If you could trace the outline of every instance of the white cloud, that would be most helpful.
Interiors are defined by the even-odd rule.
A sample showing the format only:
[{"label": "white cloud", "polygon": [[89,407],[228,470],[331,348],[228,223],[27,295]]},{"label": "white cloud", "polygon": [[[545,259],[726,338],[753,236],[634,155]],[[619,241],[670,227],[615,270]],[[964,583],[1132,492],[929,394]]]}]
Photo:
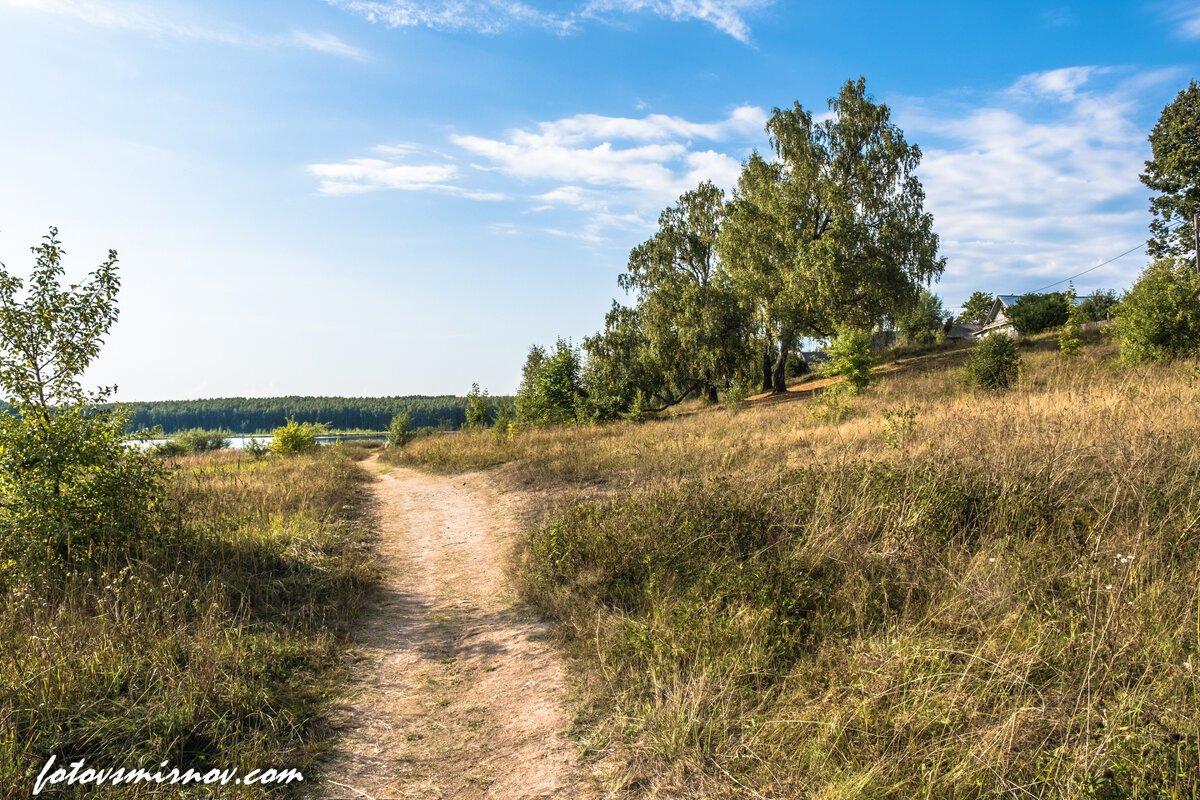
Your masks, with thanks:
[{"label": "white cloud", "polygon": [[585,19],[609,19],[618,14],[650,13],[672,21],[702,21],[743,42],[750,41],[750,28],[744,17],[745,12],[770,5],[774,0],[593,0],[566,13],[546,10],[514,0],[325,0],[330,4],[356,14],[371,22],[393,27],[423,27],[442,30],[465,30],[494,35],[517,28],[539,28],[560,34],[566,34],[578,29]]},{"label": "white cloud", "polygon": [[[1094,67],[1080,67],[1022,76],[1008,89],[987,98],[980,105],[937,112],[922,111],[920,102],[898,114],[909,141],[937,140],[939,145],[927,148],[919,171],[948,263],[942,292],[954,303],[974,290],[1013,292],[1034,289],[1083,270],[1132,247],[1147,236],[1146,193],[1138,178],[1148,153],[1144,125],[1135,121],[1143,90],[1171,73],[1143,73],[1098,84],[1096,79],[1112,72]],[[1088,275],[1079,286],[1126,286],[1145,260],[1134,254]]]},{"label": "white cloud", "polygon": [[[449,154],[407,143],[372,147],[375,157],[309,166],[310,173],[319,178],[318,192],[332,196],[390,189],[438,191],[472,199],[498,199],[519,192],[528,204],[525,212],[565,211],[582,217],[579,230],[543,229],[556,235],[571,235],[590,242],[601,241],[609,230],[650,230],[660,210],[705,179],[729,190],[740,173],[741,158],[749,152],[745,142],[761,140],[767,114],[759,107],[744,106],[733,109],[725,119],[698,123],[680,117],[655,114],[638,119],[584,114],[513,130],[498,138],[470,135],[452,135],[449,142],[468,159],[472,168],[464,174]],[[694,138],[735,151],[732,155],[709,146],[693,147]],[[481,183],[503,183],[504,193],[475,187]]]},{"label": "white cloud", "polygon": [[1064,68],[1031,74],[1023,76],[1010,87],[1010,91],[1017,94],[1031,94],[1037,96],[1052,98],[1064,102],[1074,99],[1075,90],[1087,83],[1091,77],[1104,71],[1094,66]]},{"label": "white cloud", "polygon": [[251,33],[223,23],[175,17],[157,9],[132,3],[100,2],[96,0],[0,0],[0,7],[74,18],[87,24],[113,30],[133,32],[155,37],[207,42],[250,48],[298,47],[336,56],[364,60],[365,52],[328,33],[312,33],[298,30],[286,35],[264,35]]}]

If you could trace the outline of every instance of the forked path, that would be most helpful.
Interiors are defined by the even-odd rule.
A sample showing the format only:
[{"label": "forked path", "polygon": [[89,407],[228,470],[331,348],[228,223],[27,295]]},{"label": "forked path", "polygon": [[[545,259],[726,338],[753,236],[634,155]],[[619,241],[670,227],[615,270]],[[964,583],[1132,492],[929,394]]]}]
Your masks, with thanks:
[{"label": "forked path", "polygon": [[565,733],[570,721],[561,704],[563,685],[560,660],[545,640],[546,624],[522,617],[514,608],[514,595],[505,578],[504,564],[516,527],[515,517],[485,476],[478,474],[440,477],[400,469],[380,474],[375,486],[379,523],[378,555],[385,577],[380,607],[369,613],[357,636],[356,689],[341,718],[342,739],[325,772],[324,798],[465,798],[485,796],[490,799],[589,798],[588,785]]}]

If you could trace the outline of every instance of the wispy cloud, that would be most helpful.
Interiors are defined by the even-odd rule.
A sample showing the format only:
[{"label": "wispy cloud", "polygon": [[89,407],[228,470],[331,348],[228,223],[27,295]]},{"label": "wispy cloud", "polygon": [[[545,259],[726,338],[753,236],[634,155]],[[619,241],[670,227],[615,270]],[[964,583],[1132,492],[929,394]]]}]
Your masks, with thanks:
[{"label": "wispy cloud", "polygon": [[[1092,66],[1023,75],[1006,90],[985,98],[973,107],[932,110],[923,100],[904,104],[899,117],[911,141],[937,140],[938,146],[926,147],[920,174],[949,265],[942,286],[953,301],[975,289],[1000,292],[1034,289],[1098,263],[1131,247],[1146,236],[1145,191],[1138,180],[1148,149],[1145,130],[1135,120],[1144,90],[1174,76],[1173,72],[1122,74]],[[1122,286],[1143,262],[1132,256],[1087,276],[1092,285]]]},{"label": "wispy cloud", "polygon": [[0,8],[9,8],[73,18],[87,24],[114,30],[133,32],[154,37],[207,42],[251,48],[295,47],[358,60],[366,59],[366,52],[328,33],[314,33],[296,30],[286,34],[255,34],[221,22],[203,21],[165,13],[160,9],[131,3],[100,2],[96,0],[0,0]]},{"label": "wispy cloud", "polygon": [[442,30],[465,30],[488,34],[496,34],[519,28],[538,28],[564,35],[576,30],[587,20],[610,19],[618,15],[647,13],[675,21],[702,21],[743,42],[749,42],[751,30],[744,13],[772,4],[773,0],[593,0],[566,12],[548,10],[513,0],[325,0],[331,4],[361,16],[369,21],[393,27],[424,27]]},{"label": "wispy cloud", "polygon": [[468,30],[493,35],[518,27],[542,28],[560,33],[571,31],[577,25],[573,14],[564,15],[543,11],[523,3],[504,0],[443,0],[432,2],[422,2],[418,0],[326,0],[330,4],[359,15],[371,22],[383,24],[389,27],[423,27],[448,30]]},{"label": "wispy cloud", "polygon": [[674,21],[690,21],[694,20],[706,22],[743,43],[750,42],[751,29],[744,16],[745,12],[755,10],[771,4],[769,0],[592,0],[582,13],[587,16],[603,16],[615,13],[649,13]]},{"label": "wispy cloud", "polygon": [[1189,2],[1180,2],[1168,7],[1165,19],[1171,24],[1176,35],[1189,39],[1200,38],[1200,3],[1193,0]]},{"label": "wispy cloud", "polygon": [[506,200],[505,194],[460,185],[461,169],[451,160],[443,158],[436,163],[407,163],[406,159],[420,152],[414,145],[379,145],[372,149],[378,157],[356,158],[337,163],[311,164],[308,168],[309,173],[319,179],[317,190],[322,195],[343,196],[383,190],[432,191],[478,200]]},{"label": "wispy cloud", "polygon": [[[504,136],[452,135],[449,142],[472,167],[464,171],[445,154],[408,144],[376,146],[373,157],[352,159],[336,164],[314,164],[308,170],[320,180],[317,191],[331,196],[392,189],[443,192],[473,199],[495,199],[499,196],[521,196],[525,214],[564,210],[583,215],[578,230],[543,228],[554,235],[570,235],[590,242],[601,241],[610,230],[647,230],[663,207],[705,179],[730,189],[737,180],[747,140],[761,138],[767,113],[759,107],[745,106],[733,109],[726,118],[711,122],[694,122],[681,117],[653,114],[639,119],[583,114],[508,131]],[[506,191],[496,192],[477,184],[501,180]]]},{"label": "wispy cloud", "polygon": [[332,34],[328,33],[312,33],[296,30],[291,33],[292,41],[298,45],[319,52],[364,61],[367,57],[366,51],[349,44]]}]

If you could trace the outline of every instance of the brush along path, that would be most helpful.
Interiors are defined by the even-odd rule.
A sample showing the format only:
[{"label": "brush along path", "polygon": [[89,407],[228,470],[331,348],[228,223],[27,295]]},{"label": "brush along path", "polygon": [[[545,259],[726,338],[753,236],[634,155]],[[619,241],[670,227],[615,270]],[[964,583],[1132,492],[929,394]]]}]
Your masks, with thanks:
[{"label": "brush along path", "polygon": [[516,524],[505,500],[480,473],[438,478],[402,468],[380,475],[374,487],[379,517],[378,559],[385,578],[380,608],[369,615],[358,635],[357,689],[341,721],[344,736],[326,771],[325,798],[470,798],[582,798],[590,796],[570,742],[562,735],[570,722],[560,702],[563,686],[559,659],[544,640],[547,625],[518,615],[503,568]]}]

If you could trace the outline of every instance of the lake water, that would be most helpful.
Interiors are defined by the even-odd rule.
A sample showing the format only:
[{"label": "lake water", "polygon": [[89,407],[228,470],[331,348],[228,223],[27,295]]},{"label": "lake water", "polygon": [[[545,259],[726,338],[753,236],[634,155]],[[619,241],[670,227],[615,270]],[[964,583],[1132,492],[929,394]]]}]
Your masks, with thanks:
[{"label": "lake water", "polygon": [[[378,434],[345,434],[341,435],[333,434],[316,436],[318,444],[327,445],[339,442],[368,441],[374,441],[385,442],[387,437],[385,433]],[[273,441],[274,437],[270,435],[250,435],[246,436],[232,436],[228,438],[230,448],[237,449],[243,449],[247,442],[254,441],[268,444]],[[169,440],[165,438],[158,438],[145,441],[143,450]]]}]

